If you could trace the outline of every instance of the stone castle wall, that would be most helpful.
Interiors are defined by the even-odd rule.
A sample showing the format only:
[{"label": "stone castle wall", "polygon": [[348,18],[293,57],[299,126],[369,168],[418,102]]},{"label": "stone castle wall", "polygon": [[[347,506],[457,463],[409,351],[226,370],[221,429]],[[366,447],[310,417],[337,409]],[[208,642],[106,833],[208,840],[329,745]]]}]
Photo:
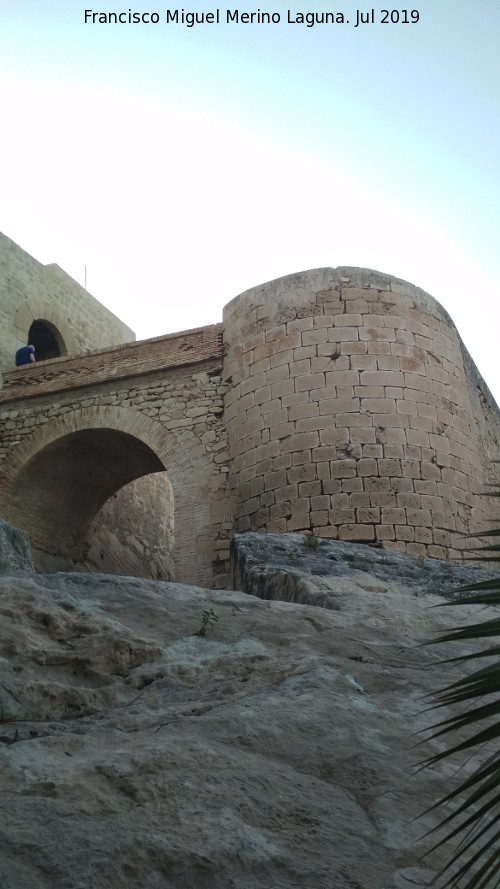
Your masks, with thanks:
[{"label": "stone castle wall", "polygon": [[43,265],[24,251],[6,236],[0,233],[0,372],[13,367],[15,350],[27,343],[29,330],[33,322],[40,319],[54,326],[60,336],[61,354],[71,354],[127,342],[135,339],[134,332],[95,299],[83,288],[55,264]]},{"label": "stone castle wall", "polygon": [[[375,545],[421,557],[458,559],[478,542],[467,537],[500,520],[494,498],[485,497],[485,485],[499,483],[500,412],[446,312],[431,296],[398,278],[359,268],[319,269],[282,278],[243,293],[225,307],[223,323],[135,343],[130,331],[56,267],[41,266],[7,239],[0,237],[0,357],[4,372],[0,395],[0,515],[30,531],[40,569],[69,568],[113,571],[199,583],[225,584],[232,531],[301,532]],[[12,370],[14,345],[36,317],[53,325],[67,345],[67,355]]]},{"label": "stone castle wall", "polygon": [[277,532],[304,530],[320,536],[382,545],[391,550],[438,558],[459,558],[471,543],[464,536],[484,529],[492,515],[493,501],[482,496],[485,480],[496,481],[490,459],[499,453],[500,427],[497,407],[466,352],[450,317],[432,297],[400,280],[364,269],[320,269],[283,278],[246,292],[229,303],[224,312],[224,332],[227,352],[225,372],[232,385],[226,397],[225,419],[230,449],[230,486],[237,499],[235,529]]}]

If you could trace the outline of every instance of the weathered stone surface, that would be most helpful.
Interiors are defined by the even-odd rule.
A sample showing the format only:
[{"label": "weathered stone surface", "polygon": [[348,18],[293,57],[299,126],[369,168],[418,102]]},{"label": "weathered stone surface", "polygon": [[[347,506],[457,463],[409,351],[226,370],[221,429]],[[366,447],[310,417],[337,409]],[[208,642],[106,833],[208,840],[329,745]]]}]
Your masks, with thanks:
[{"label": "weathered stone surface", "polygon": [[[263,600],[239,591],[214,592],[176,584],[92,574],[14,575],[0,577],[0,699],[4,721],[0,728],[2,855],[0,861],[0,885],[5,889],[269,889],[405,889],[427,885],[440,861],[434,856],[419,860],[425,847],[418,838],[431,824],[428,817],[412,822],[443,790],[450,768],[411,775],[422,752],[415,749],[415,733],[427,724],[422,714],[422,695],[443,682],[435,666],[435,652],[419,644],[450,620],[449,610],[429,607],[443,600],[425,593],[428,578],[457,580],[452,566],[423,566],[365,547],[337,543],[331,551],[307,551],[310,578],[302,565],[300,579],[319,589],[328,581],[328,608]],[[253,535],[236,541],[237,561],[250,560],[250,546],[264,546],[246,571],[285,574],[283,563],[303,543],[302,538],[255,539]],[[206,638],[196,635],[204,609],[215,609],[220,619]],[[471,607],[458,606],[456,618],[463,620]]]},{"label": "weathered stone surface", "polygon": [[232,586],[258,597],[320,606],[326,608],[337,609],[339,597],[345,596],[350,589],[371,589],[374,577],[378,592],[406,595],[412,593],[417,596],[433,594],[451,598],[453,589],[491,576],[491,571],[467,563],[459,564],[441,560],[417,558],[361,544],[328,540],[300,534],[263,534],[248,532],[234,537],[232,543]]},{"label": "weathered stone surface", "polygon": [[28,534],[8,524],[4,520],[0,518],[0,574],[21,571],[33,571],[33,564]]}]

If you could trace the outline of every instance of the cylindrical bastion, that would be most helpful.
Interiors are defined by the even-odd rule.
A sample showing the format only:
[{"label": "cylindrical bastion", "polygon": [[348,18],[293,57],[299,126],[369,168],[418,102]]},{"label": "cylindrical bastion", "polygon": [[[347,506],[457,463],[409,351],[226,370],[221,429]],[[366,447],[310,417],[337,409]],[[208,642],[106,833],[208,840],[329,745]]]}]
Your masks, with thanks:
[{"label": "cylindrical bastion", "polygon": [[319,536],[374,544],[420,556],[457,559],[478,542],[464,536],[483,531],[495,517],[496,500],[483,496],[486,483],[497,481],[492,461],[499,458],[500,424],[498,408],[467,352],[449,315],[432,297],[412,285],[388,275],[364,269],[326,268],[292,275],[249,290],[231,301],[224,310],[225,378],[232,383],[226,397],[225,419],[229,440],[229,483],[236,501],[235,531],[307,531]]}]

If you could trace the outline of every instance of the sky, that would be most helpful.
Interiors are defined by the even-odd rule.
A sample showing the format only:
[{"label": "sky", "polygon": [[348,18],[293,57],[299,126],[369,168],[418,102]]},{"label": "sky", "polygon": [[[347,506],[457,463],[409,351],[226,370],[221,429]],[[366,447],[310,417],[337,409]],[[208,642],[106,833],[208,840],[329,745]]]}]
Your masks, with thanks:
[{"label": "sky", "polygon": [[[244,290],[280,276],[315,267],[348,265],[372,268],[408,280],[432,294],[448,310],[493,394],[500,402],[500,367],[497,359],[500,324],[500,173],[500,52],[500,3],[496,0],[414,0],[413,9],[393,6],[371,8],[309,0],[296,6],[265,0],[260,6],[169,5],[163,0],[105,0],[81,0],[0,0],[0,86],[2,105],[0,229],[42,263],[56,262],[143,338],[220,322],[224,305]],[[98,22],[99,14],[132,12],[159,22]],[[226,22],[227,12],[274,14],[275,22]],[[219,23],[206,21],[189,28],[180,21],[182,12],[219,13]],[[335,13],[337,21],[310,26],[297,20],[309,13]],[[371,20],[356,27],[358,12]],[[166,20],[177,8],[180,23]]]}]

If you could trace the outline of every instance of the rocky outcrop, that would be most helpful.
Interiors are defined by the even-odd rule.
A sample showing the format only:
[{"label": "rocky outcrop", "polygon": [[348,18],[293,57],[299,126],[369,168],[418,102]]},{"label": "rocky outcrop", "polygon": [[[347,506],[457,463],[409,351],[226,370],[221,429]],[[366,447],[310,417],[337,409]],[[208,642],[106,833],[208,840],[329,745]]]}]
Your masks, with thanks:
[{"label": "rocky outcrop", "polygon": [[13,527],[0,518],[0,574],[22,571],[33,571],[33,564],[29,539],[28,535],[23,531]]},{"label": "rocky outcrop", "polygon": [[232,543],[232,584],[234,588],[259,597],[319,606],[331,609],[337,608],[339,596],[345,596],[349,589],[369,589],[374,583],[378,591],[404,595],[410,593],[418,596],[435,595],[453,598],[452,589],[492,576],[490,571],[469,563],[459,564],[441,560],[416,558],[370,546],[323,539],[313,535],[291,534],[264,534],[248,532],[234,537]]},{"label": "rocky outcrop", "polygon": [[[2,847],[0,883],[3,889],[273,889],[410,889],[426,886],[441,861],[436,854],[421,858],[427,846],[418,839],[432,823],[430,815],[413,822],[445,788],[450,769],[414,772],[422,751],[415,748],[416,733],[427,725],[422,696],[443,683],[443,667],[436,669],[436,652],[420,644],[450,621],[449,609],[432,608],[443,600],[426,588],[434,569],[398,555],[400,572],[390,553],[331,542],[318,552],[295,537],[254,539],[252,535],[235,542],[236,573],[248,577],[252,550],[252,590],[284,574],[298,578],[314,604],[264,599],[244,592],[218,591],[125,577],[71,573],[41,576],[18,570],[28,566],[3,557],[5,575],[0,578],[0,697],[1,707],[0,744]],[[204,613],[212,609],[218,617],[205,637],[198,634]],[[453,587],[458,569],[448,564],[446,577]],[[465,619],[471,606],[458,606],[456,619]],[[313,600],[313,585],[326,599]],[[0,537],[11,534],[2,523]]]}]

